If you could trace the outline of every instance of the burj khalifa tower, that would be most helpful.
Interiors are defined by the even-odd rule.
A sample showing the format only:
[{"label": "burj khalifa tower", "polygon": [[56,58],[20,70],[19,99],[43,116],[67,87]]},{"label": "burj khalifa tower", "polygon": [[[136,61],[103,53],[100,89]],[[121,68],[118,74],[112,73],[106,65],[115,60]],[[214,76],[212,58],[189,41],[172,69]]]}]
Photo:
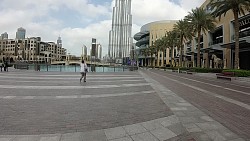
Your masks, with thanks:
[{"label": "burj khalifa tower", "polygon": [[112,24],[112,28],[109,33],[109,43],[108,54],[111,60],[116,60],[116,63],[122,63],[121,60],[125,57],[129,57],[130,53],[130,50],[132,45],[133,39],[131,33],[132,35],[132,24],[131,5],[131,0],[115,0],[115,6],[113,7]]}]

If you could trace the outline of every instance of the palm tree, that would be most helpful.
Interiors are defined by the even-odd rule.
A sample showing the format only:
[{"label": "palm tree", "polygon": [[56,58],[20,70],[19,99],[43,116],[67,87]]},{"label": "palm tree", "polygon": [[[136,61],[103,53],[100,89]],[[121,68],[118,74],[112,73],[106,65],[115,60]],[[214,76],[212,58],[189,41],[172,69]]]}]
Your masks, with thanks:
[{"label": "palm tree", "polygon": [[140,49],[141,54],[144,56],[145,63],[144,61],[145,66],[147,66],[146,59],[147,55],[148,57],[149,52],[149,48],[144,48]]},{"label": "palm tree", "polygon": [[193,34],[192,34],[191,30],[192,31],[190,27],[190,23],[185,19],[186,20],[180,20],[174,25],[174,29],[177,34],[177,38],[179,38],[179,42],[178,47],[177,45],[179,52],[180,50],[179,61],[181,66],[182,66],[182,62],[183,50],[183,43],[184,39],[191,39]]},{"label": "palm tree", "polygon": [[174,47],[176,47],[179,41],[178,37],[177,36],[177,32],[174,30],[170,31],[165,34],[167,35],[166,38],[166,43],[170,51],[170,54],[173,54],[171,56],[171,60],[170,64],[171,68],[173,66],[172,61],[173,63],[173,59]]},{"label": "palm tree", "polygon": [[156,54],[156,48],[153,44],[153,46],[150,46],[148,51],[149,51],[151,63],[151,66],[153,66],[153,55]]},{"label": "palm tree", "polygon": [[163,43],[161,39],[157,39],[154,43],[155,49],[156,47],[156,53],[158,57],[158,52],[162,49]]},{"label": "palm tree", "polygon": [[239,15],[244,14],[245,16],[245,14],[244,10],[249,11],[250,9],[250,0],[211,0],[209,4],[210,5],[212,10],[214,10],[212,14],[216,16],[215,17],[219,16],[219,20],[220,20],[222,15],[224,15],[225,16],[227,12],[232,10],[232,11],[234,15],[235,23],[234,27],[235,26],[234,30],[235,34],[235,56],[234,65],[234,69],[239,69]]},{"label": "palm tree", "polygon": [[194,34],[198,34],[198,39],[197,56],[197,67],[200,67],[200,43],[201,33],[204,32],[202,33],[206,34],[206,31],[210,30],[214,30],[215,28],[215,24],[216,20],[215,19],[211,14],[207,12],[201,7],[201,8],[192,9],[191,13],[190,11],[187,17],[186,15],[186,18],[192,27],[191,29],[195,30],[193,32]]}]

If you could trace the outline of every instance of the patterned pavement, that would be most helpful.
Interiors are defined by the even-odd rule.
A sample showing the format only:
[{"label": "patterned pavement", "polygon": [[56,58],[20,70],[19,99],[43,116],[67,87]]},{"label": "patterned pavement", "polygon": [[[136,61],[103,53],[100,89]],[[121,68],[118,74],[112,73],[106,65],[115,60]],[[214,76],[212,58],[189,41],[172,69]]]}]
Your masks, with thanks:
[{"label": "patterned pavement", "polygon": [[0,73],[0,141],[146,141],[185,140],[200,140],[204,141],[217,140],[230,140],[241,141],[242,139],[215,120],[167,88],[165,87],[142,71],[136,72],[106,73],[89,73],[87,77],[87,83],[79,83],[79,77],[81,76],[76,73],[36,72],[24,72],[16,72]]}]

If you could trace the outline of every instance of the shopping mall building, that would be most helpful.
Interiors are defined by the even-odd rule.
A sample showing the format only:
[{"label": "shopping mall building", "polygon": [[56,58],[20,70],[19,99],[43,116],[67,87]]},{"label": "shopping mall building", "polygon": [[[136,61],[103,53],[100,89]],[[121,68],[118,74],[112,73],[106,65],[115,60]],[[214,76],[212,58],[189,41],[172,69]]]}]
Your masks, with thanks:
[{"label": "shopping mall building", "polygon": [[[226,15],[222,15],[220,21],[217,17],[216,28],[214,31],[209,31],[205,33],[202,33],[201,40],[201,62],[200,66],[208,68],[214,68],[216,67],[213,59],[216,57],[219,63],[218,67],[226,69],[230,69],[233,68],[234,64],[235,41],[234,38],[235,37],[234,28],[235,20],[232,11],[228,11]],[[135,40],[137,40],[136,46],[140,48],[151,46],[155,40],[164,36],[165,36],[166,32],[173,29],[173,25],[178,21],[161,21],[159,22],[153,22],[145,25],[141,28],[141,32],[137,33],[134,37]],[[239,63],[239,68],[250,70],[250,15],[249,11],[246,11],[245,15],[239,15],[240,27],[240,34],[239,32],[240,40]],[[193,67],[197,66],[197,44],[198,40],[196,36],[192,40],[185,41],[184,46],[183,65],[187,67]],[[167,48],[165,52],[160,52],[155,56],[155,60],[153,65],[158,66],[163,66],[170,63],[170,57],[178,58],[179,53],[169,54],[169,50]],[[211,10],[208,5],[211,0],[206,0],[201,6],[209,12]],[[139,56],[140,62],[143,62],[143,56]],[[151,60],[148,56],[146,60]],[[143,64],[147,63],[150,64],[150,62],[144,62]],[[216,56],[214,58],[211,56]]]},{"label": "shopping mall building", "polygon": [[[201,66],[208,68],[214,68],[214,62],[212,56],[216,55],[221,62],[220,67],[225,69],[229,69],[233,68],[234,64],[235,41],[234,38],[235,37],[234,28],[235,21],[232,11],[228,11],[226,15],[222,15],[220,21],[217,17],[216,29],[213,31],[209,31],[202,34],[201,41]],[[250,69],[250,62],[249,64],[250,58],[250,13],[246,11],[245,15],[240,15],[239,21],[240,23],[240,31],[239,33],[240,39],[239,64],[241,69]],[[193,66],[197,66],[197,37],[191,41],[187,41],[185,44],[186,52],[187,56],[192,56],[188,58],[191,61]],[[205,8],[209,13],[211,9],[207,6],[210,1],[211,0],[206,0],[201,7]]]},{"label": "shopping mall building", "polygon": [[174,55],[169,54],[169,50],[168,48],[163,51],[159,51],[158,53],[151,57],[150,55],[146,56],[140,53],[140,50],[145,48],[152,47],[155,41],[165,36],[166,36],[167,31],[169,31],[173,30],[173,28],[174,24],[178,21],[164,20],[166,21],[158,21],[149,23],[141,27],[141,31],[133,36],[136,41],[136,45],[138,48],[136,51],[139,62],[139,66],[166,66],[166,64],[170,64],[171,59]]}]

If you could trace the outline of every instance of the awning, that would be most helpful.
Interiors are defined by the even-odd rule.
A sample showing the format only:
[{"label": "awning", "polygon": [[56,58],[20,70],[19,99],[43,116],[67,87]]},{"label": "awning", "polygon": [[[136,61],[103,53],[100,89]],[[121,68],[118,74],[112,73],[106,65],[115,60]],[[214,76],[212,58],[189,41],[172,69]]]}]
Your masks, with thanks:
[{"label": "awning", "polygon": [[210,47],[201,49],[201,52],[212,52],[219,51],[223,51],[223,47],[222,49],[221,46],[208,46]]},{"label": "awning", "polygon": [[[221,47],[223,48],[234,49],[235,47],[235,42],[230,42],[232,43],[222,44]],[[241,40],[240,39],[239,44],[250,44],[245,40]]]}]

